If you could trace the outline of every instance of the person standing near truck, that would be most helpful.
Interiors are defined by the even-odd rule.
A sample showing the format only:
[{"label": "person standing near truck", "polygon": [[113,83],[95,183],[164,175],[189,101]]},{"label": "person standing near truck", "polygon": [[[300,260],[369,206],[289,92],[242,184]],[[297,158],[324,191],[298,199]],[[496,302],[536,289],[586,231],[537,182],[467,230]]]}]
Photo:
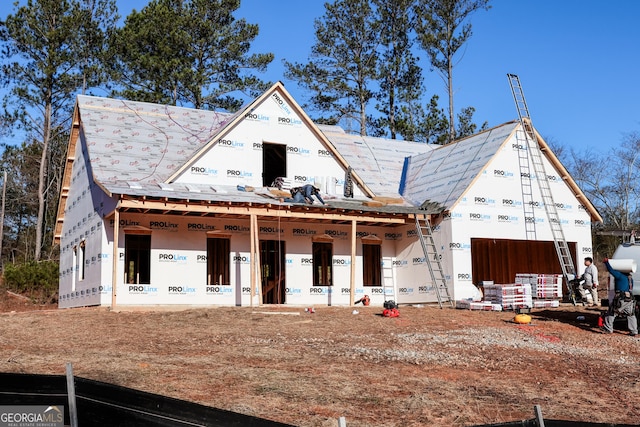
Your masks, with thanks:
[{"label": "person standing near truck", "polygon": [[599,305],[598,292],[597,288],[598,284],[598,272],[597,268],[593,263],[593,259],[590,257],[586,257],[584,260],[585,269],[582,275],[583,283],[579,286],[579,290],[582,297],[583,305],[587,305],[586,300],[587,302],[587,292],[590,292],[592,299],[592,303],[595,307]]},{"label": "person standing near truck", "polygon": [[615,296],[613,302],[609,306],[607,313],[604,319],[603,331],[606,333],[613,333],[613,327],[615,318],[619,315],[626,316],[629,331],[631,336],[636,336],[638,332],[636,314],[635,316],[636,301],[631,291],[633,287],[633,281],[631,273],[625,274],[612,268],[607,257],[603,262],[609,273],[614,277],[615,287]]}]

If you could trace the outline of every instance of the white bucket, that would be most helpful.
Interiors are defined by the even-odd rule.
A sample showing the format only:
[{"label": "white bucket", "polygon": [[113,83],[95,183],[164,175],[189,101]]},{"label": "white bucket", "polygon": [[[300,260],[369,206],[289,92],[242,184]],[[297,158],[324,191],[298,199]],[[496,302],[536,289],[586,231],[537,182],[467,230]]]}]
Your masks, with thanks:
[{"label": "white bucket", "polygon": [[635,273],[637,269],[637,264],[635,260],[631,259],[609,259],[609,263],[612,268],[625,274],[630,273]]}]

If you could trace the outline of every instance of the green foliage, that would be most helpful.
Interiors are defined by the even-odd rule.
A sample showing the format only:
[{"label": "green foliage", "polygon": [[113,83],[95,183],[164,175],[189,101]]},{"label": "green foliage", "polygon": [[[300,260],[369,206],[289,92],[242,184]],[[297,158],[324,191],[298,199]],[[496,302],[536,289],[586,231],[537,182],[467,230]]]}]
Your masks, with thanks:
[{"label": "green foliage", "polygon": [[268,86],[254,75],[252,71],[264,71],[273,58],[274,54],[249,54],[251,43],[258,34],[258,26],[233,18],[233,12],[239,8],[240,0],[153,0],[139,12],[134,10],[127,18],[123,27],[115,31],[108,65],[114,68],[113,77],[117,86],[114,94],[123,96],[128,99],[166,104],[187,104],[199,109],[224,109],[235,112],[244,101],[232,95],[240,91],[253,97],[262,93]]},{"label": "green foliage", "polygon": [[325,3],[326,13],[322,18],[315,21],[315,30],[316,42],[311,50],[311,59],[307,64],[285,62],[285,77],[297,81],[299,85],[309,90],[311,96],[308,104],[304,106],[321,113],[320,121],[324,123],[336,123],[345,121],[350,129],[352,121],[356,123],[357,132],[362,135],[367,134],[367,106],[374,97],[374,93],[371,87],[372,82],[377,76],[379,33],[378,24],[374,18],[374,12],[368,0],[339,0],[331,4]]},{"label": "green foliage", "polygon": [[100,84],[104,76],[99,61],[104,50],[106,28],[115,25],[115,0],[30,0],[24,7],[15,2],[16,11],[0,24],[0,55],[5,87],[9,88],[4,98],[4,122],[12,124],[23,130],[26,136],[25,147],[33,148],[35,152],[28,160],[33,167],[37,167],[37,177],[35,189],[25,194],[24,203],[36,202],[36,225],[29,230],[34,234],[33,259],[39,260],[44,246],[50,247],[52,242],[45,244],[42,239],[46,235],[51,236],[52,224],[50,212],[57,204],[61,165],[64,161],[64,143],[74,103],[74,95],[77,90]]},{"label": "green foliage", "polygon": [[453,70],[455,61],[454,57],[459,50],[468,40],[472,36],[471,24],[467,22],[467,18],[476,11],[482,9],[489,10],[489,0],[417,0],[416,13],[418,20],[417,31],[421,45],[426,52],[430,59],[432,67],[438,70],[444,79],[449,96],[449,141],[456,139],[453,94]]},{"label": "green foliage", "polygon": [[57,262],[53,261],[44,261],[38,262],[32,261],[22,264],[9,264],[5,265],[4,280],[4,284],[8,289],[17,293],[27,295],[37,302],[50,302],[55,299],[58,290],[59,266]]},{"label": "green foliage", "polygon": [[[456,33],[457,26],[462,25],[470,13],[479,8],[487,8],[488,0],[337,0],[325,5],[326,14],[315,22],[316,40],[307,63],[293,63],[285,61],[285,76],[309,91],[310,97],[303,107],[319,114],[314,118],[319,123],[340,124],[349,132],[390,138],[442,144],[452,141],[455,136],[452,89],[449,98],[449,118],[437,104],[438,96],[425,97],[424,80],[413,45],[418,40],[429,55],[433,66],[438,69],[453,59],[453,52],[443,60],[439,55],[440,41],[446,42],[450,48],[459,49],[471,34],[470,25],[465,23],[460,35]],[[466,107],[458,114],[464,122],[458,127],[464,136],[478,127],[472,121],[473,108]],[[441,32],[446,22],[455,25],[447,37]],[[452,73],[449,69],[447,83],[451,85]]]},{"label": "green foliage", "polygon": [[472,121],[473,115],[475,111],[475,107],[465,107],[458,115],[458,120],[456,130],[456,138],[462,138],[473,135],[479,131],[482,131],[488,128],[488,123],[484,122],[480,128]]},{"label": "green foliage", "polygon": [[414,22],[414,18],[412,6],[414,0],[374,0],[373,4],[377,6],[380,36],[381,40],[377,66],[379,90],[376,94],[377,103],[376,108],[383,116],[372,121],[375,128],[374,132],[375,136],[387,136],[394,140],[399,136],[405,136],[415,130],[411,127],[415,124],[412,115],[408,113],[414,108],[419,107],[420,99],[423,92],[423,81],[422,70],[417,64],[418,59],[412,52],[413,41],[411,33]]}]

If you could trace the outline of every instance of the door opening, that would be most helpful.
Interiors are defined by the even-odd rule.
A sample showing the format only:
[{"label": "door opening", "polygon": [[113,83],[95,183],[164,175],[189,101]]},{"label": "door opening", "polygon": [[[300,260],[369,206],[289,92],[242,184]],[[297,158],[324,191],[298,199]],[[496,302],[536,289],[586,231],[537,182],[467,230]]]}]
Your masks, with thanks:
[{"label": "door opening", "polygon": [[272,240],[262,240],[260,243],[260,257],[262,281],[263,304],[284,304],[286,292],[285,271],[285,258],[284,241]]}]

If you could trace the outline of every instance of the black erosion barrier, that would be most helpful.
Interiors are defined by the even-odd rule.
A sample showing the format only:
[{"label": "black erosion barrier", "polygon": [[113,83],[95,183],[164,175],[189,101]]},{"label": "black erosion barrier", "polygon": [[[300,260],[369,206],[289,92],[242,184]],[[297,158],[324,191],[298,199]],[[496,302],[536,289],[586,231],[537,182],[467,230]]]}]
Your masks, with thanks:
[{"label": "black erosion barrier", "polygon": [[[228,411],[168,397],[74,376],[76,406],[78,423],[81,427],[100,426],[164,426],[251,427],[293,427],[292,425]],[[69,403],[67,389],[67,378],[63,375],[48,375],[0,373],[0,405],[56,405],[65,408],[65,426],[70,424]]]},{"label": "black erosion barrier", "polygon": [[526,420],[502,423],[478,425],[472,427],[552,427],[638,427],[638,425],[624,424],[600,423],[578,421],[556,420],[552,420],[544,419],[540,405],[534,405],[534,412],[535,418]]},{"label": "black erosion barrier", "polygon": [[[579,421],[553,420],[544,419],[544,427],[638,427],[638,424],[623,424],[603,423],[599,423]],[[542,424],[535,419],[526,420],[495,424],[491,424],[477,425],[472,427],[542,427]]]}]

